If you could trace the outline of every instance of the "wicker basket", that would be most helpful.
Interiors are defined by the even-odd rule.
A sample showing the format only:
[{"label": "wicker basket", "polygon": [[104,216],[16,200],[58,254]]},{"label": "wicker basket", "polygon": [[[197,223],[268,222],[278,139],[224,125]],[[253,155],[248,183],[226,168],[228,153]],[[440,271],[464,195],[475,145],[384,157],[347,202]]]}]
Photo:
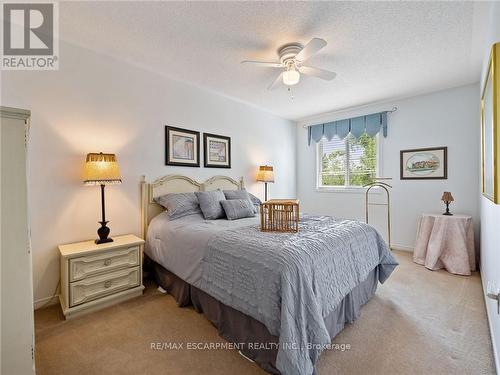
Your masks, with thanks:
[{"label": "wicker basket", "polygon": [[261,231],[292,232],[298,232],[299,214],[299,201],[291,199],[272,199],[261,204],[260,217],[261,227]]}]

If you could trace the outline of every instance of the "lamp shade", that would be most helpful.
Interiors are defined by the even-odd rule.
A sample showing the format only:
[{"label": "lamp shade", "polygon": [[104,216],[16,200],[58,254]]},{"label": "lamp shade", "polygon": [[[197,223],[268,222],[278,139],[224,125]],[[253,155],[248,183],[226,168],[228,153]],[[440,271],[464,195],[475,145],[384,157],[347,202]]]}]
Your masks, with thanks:
[{"label": "lamp shade", "polygon": [[452,192],[444,192],[442,197],[441,200],[445,202],[450,202],[454,201],[454,199],[451,193]]},{"label": "lamp shade", "polygon": [[273,168],[274,167],[270,166],[265,165],[267,166],[260,166],[258,171],[256,180],[260,182],[273,183],[274,181],[274,175]]},{"label": "lamp shade", "polygon": [[91,153],[87,154],[84,175],[84,183],[88,185],[99,185],[116,184],[121,183],[121,178],[119,168],[115,154],[106,154],[102,153]]}]

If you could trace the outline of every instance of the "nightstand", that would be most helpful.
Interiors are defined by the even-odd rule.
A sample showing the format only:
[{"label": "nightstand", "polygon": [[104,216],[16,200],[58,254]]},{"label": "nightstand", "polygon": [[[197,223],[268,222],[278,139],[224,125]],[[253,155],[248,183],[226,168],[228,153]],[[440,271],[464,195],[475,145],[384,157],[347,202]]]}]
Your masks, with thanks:
[{"label": "nightstand", "polygon": [[115,236],[112,243],[96,244],[93,240],[59,246],[61,267],[61,286],[60,303],[66,319],[103,308],[142,294],[144,287],[142,283],[142,247],[145,241],[134,235]]},{"label": "nightstand", "polygon": [[472,217],[468,215],[453,214],[449,216],[441,214],[427,214],[423,213],[420,219],[415,247],[413,255],[414,262],[422,265],[431,270],[435,270],[445,268],[448,272],[461,275],[470,275],[476,268],[474,241],[474,234]]}]

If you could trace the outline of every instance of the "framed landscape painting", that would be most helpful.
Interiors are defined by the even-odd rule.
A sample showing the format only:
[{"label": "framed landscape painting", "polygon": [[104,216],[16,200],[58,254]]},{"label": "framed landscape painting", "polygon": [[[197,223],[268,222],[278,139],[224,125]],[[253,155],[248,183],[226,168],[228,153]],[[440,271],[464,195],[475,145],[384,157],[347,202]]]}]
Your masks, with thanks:
[{"label": "framed landscape painting", "polygon": [[179,166],[199,167],[200,165],[199,147],[200,137],[200,133],[195,131],[173,127],[165,126],[166,161],[166,165]]},{"label": "framed landscape painting", "polygon": [[483,89],[481,99],[481,124],[482,148],[481,152],[482,158],[482,191],[483,195],[495,203],[500,203],[500,198],[498,189],[499,181],[498,163],[500,162],[498,158],[498,150],[500,147],[500,136],[498,128],[500,113],[499,115],[500,97],[499,93],[500,85],[500,72],[498,67],[500,56],[500,43],[496,43],[492,48],[488,68],[483,85]]},{"label": "framed landscape painting", "polygon": [[400,180],[406,180],[435,179],[447,179],[447,147],[435,147],[433,148],[426,148],[406,150],[400,151]]},{"label": "framed landscape painting", "polygon": [[204,140],[204,166],[214,168],[231,168],[231,141],[230,137],[206,133],[203,134]]}]

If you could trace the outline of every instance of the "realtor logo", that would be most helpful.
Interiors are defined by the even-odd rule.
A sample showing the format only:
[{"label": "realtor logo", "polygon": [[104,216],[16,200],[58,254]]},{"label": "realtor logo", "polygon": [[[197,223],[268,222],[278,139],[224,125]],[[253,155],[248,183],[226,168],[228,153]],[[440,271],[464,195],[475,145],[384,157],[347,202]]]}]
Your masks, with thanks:
[{"label": "realtor logo", "polygon": [[58,41],[57,37],[58,25],[58,14],[57,3],[16,3],[2,3],[3,34],[2,44],[2,56],[0,68],[4,70],[51,70],[58,69]]}]

